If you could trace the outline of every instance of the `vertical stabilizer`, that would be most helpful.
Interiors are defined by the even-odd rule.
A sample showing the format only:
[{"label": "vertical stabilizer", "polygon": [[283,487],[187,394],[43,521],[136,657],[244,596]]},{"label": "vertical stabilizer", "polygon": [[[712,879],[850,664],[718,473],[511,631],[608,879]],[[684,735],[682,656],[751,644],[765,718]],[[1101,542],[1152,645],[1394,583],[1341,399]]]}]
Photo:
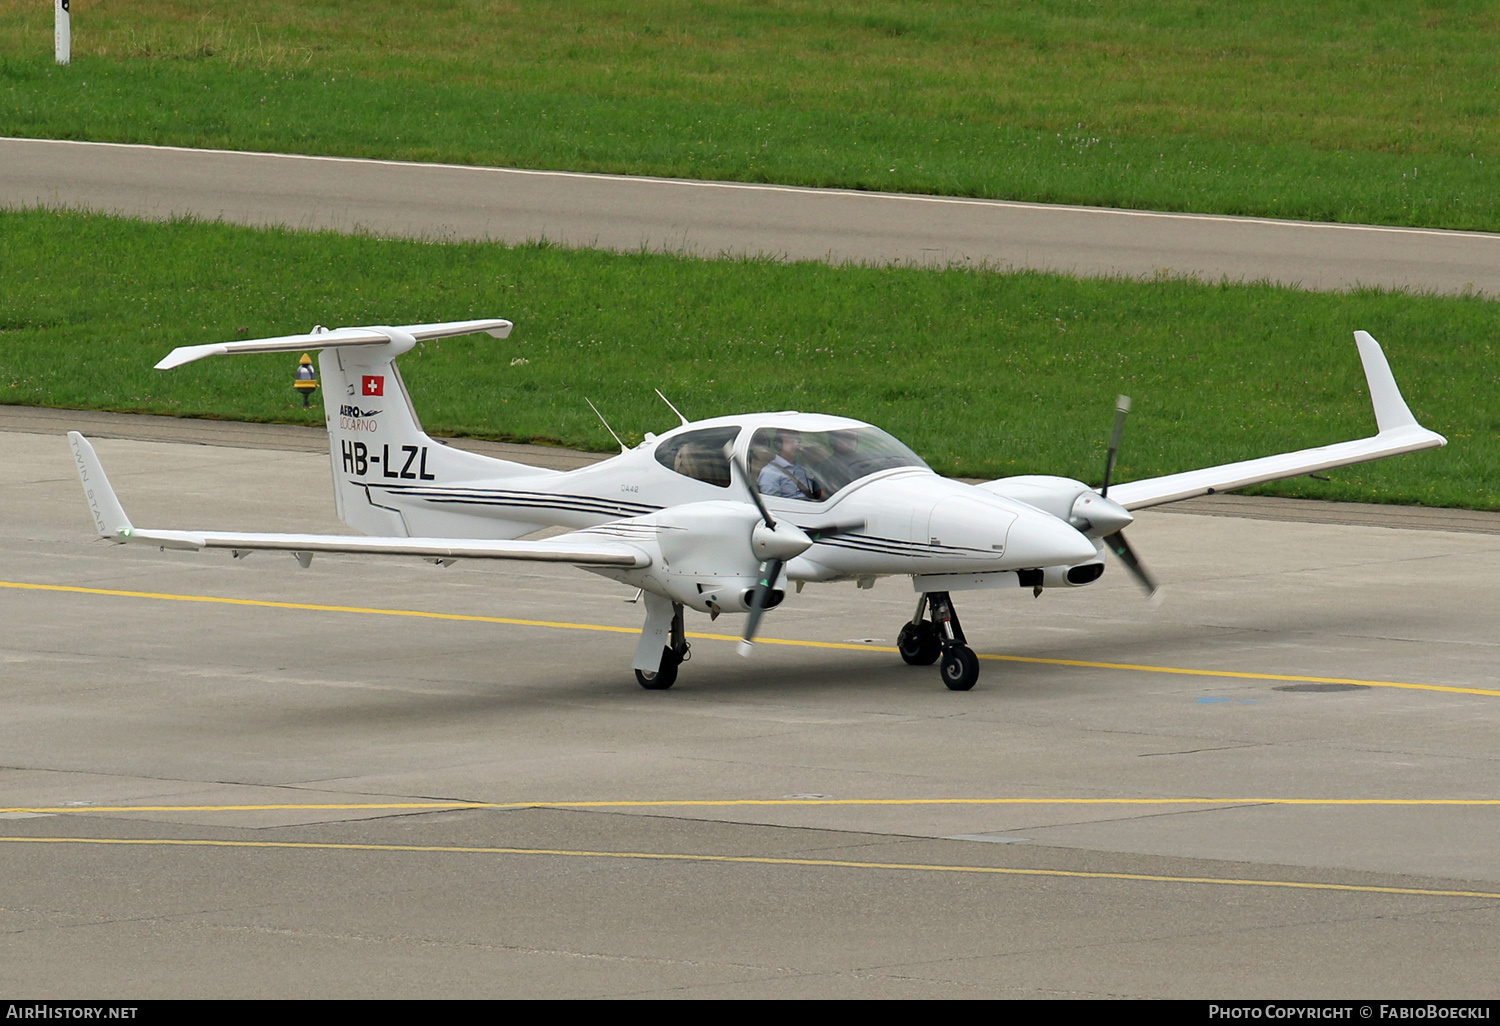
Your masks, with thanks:
[{"label": "vertical stabilizer", "polygon": [[423,508],[419,519],[425,520],[429,490],[467,481],[503,476],[507,470],[529,472],[534,470],[449,447],[429,437],[424,432],[394,359],[403,349],[400,329],[380,328],[392,336],[392,345],[324,349],[319,358],[336,504],[340,520],[366,534],[390,537],[407,537],[431,532],[427,525],[412,523],[413,509]]},{"label": "vertical stabilizer", "polygon": [[472,484],[489,485],[508,478],[553,476],[556,472],[474,454],[444,445],[424,433],[394,360],[425,340],[482,332],[505,339],[512,325],[501,318],[413,325],[318,328],[305,334],[179,347],[157,364],[158,369],[168,369],[211,356],[258,353],[293,353],[317,349],[337,512],[342,521],[363,533],[383,537],[443,536],[448,537],[513,538],[536,529],[538,524],[508,521],[494,515],[496,505],[470,495],[463,511],[455,511],[456,491],[473,492]]}]

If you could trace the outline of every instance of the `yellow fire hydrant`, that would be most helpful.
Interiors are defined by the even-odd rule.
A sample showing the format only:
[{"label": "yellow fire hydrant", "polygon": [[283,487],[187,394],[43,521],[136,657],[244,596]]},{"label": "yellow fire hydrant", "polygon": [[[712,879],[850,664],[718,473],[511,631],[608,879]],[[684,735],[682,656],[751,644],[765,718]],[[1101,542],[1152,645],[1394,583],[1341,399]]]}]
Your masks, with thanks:
[{"label": "yellow fire hydrant", "polygon": [[304,353],[301,357],[293,385],[302,395],[304,408],[309,408],[311,395],[319,386],[310,356]]}]

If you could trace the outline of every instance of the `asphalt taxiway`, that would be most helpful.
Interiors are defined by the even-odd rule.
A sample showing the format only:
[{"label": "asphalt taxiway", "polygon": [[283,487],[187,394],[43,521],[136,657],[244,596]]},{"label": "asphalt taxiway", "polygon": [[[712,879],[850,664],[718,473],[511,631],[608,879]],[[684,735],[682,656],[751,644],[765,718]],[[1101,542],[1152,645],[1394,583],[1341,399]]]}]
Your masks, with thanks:
[{"label": "asphalt taxiway", "polygon": [[1399,287],[1438,292],[1500,294],[1500,234],[1071,206],[753,184],[68,141],[0,138],[0,207],[40,206],[97,210],[147,218],[191,216],[251,225],[348,231],[435,240],[549,241],[566,245],[633,251],[644,248],[712,257],[739,254],[806,260],[989,266],[1137,277],[1192,275],[1209,280],[1265,280],[1311,289],[1338,290],[1361,286]]},{"label": "asphalt taxiway", "polygon": [[[1500,516],[1433,517],[1227,499],[1198,513],[1143,512],[1131,540],[1168,587],[1164,604],[1149,607],[1120,573],[1068,594],[957,596],[983,675],[972,693],[947,693],[931,668],[906,668],[888,647],[915,600],[906,581],[808,589],[771,614],[752,659],[734,655],[735,618],[692,620],[693,654],[671,692],[643,692],[627,669],[641,612],[618,585],[566,568],[318,557],[308,570],[278,555],[183,554],[114,546],[94,539],[62,430],[19,415],[0,422],[6,457],[0,508],[0,991],[23,996],[1269,996],[1494,997],[1493,940],[1500,925],[1500,673]],[[326,458],[286,430],[80,416],[135,523],[162,527],[334,531]]]}]

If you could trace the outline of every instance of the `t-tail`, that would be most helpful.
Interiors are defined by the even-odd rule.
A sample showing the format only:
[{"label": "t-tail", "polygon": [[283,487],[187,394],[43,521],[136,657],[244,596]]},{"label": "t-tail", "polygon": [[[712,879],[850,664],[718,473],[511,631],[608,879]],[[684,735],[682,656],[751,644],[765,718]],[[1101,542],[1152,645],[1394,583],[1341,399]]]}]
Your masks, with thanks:
[{"label": "t-tail", "polygon": [[[425,340],[482,332],[506,339],[513,325],[502,318],[419,325],[348,327],[329,330],[320,326],[305,334],[176,348],[156,366],[165,370],[212,355],[320,350],[319,365],[337,511],[341,520],[362,533],[385,537],[468,534],[474,522],[447,524],[447,516],[423,499],[429,490],[462,482],[517,475],[549,474],[545,470],[461,451],[434,440],[424,433],[394,360]],[[511,534],[502,528],[488,534]]]}]

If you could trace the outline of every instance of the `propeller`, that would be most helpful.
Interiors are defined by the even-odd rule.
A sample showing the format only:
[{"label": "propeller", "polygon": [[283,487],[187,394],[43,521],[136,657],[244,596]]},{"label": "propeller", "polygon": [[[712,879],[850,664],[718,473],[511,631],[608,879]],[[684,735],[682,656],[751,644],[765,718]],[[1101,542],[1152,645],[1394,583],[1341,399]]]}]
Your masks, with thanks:
[{"label": "propeller", "polygon": [[756,555],[764,557],[760,565],[760,579],[751,594],[747,622],[738,649],[740,655],[748,657],[761,619],[768,606],[774,586],[786,561],[805,551],[814,541],[793,524],[778,524],[765,505],[747,467],[737,458],[731,456],[730,460],[763,520],[752,529],[751,546]]},{"label": "propeller", "polygon": [[1125,537],[1123,531],[1117,531],[1104,537],[1104,542],[1116,556],[1120,559],[1127,569],[1147,593],[1148,597],[1154,597],[1159,590],[1159,586],[1155,578],[1141,563]]},{"label": "propeller", "polygon": [[787,561],[799,555],[816,542],[844,533],[861,530],[866,525],[863,520],[832,524],[804,530],[791,523],[777,523],[764,504],[756,483],[741,460],[730,454],[730,462],[763,520],[752,529],[751,550],[762,559],[759,570],[759,579],[750,596],[748,617],[738,651],[741,656],[749,656],[762,617],[769,604],[775,585]]},{"label": "propeller", "polygon": [[1123,395],[1117,396],[1114,424],[1108,449],[1104,477],[1100,492],[1101,496],[1107,497],[1109,487],[1118,452],[1120,447],[1126,420],[1131,407],[1131,397]]},{"label": "propeller", "polygon": [[[1143,565],[1126,539],[1122,528],[1105,535],[1103,541],[1121,562],[1150,597],[1155,597],[1159,587],[1155,578]],[[1130,396],[1121,395],[1117,397],[1114,423],[1109,445],[1103,482],[1099,493],[1102,498],[1106,498],[1122,439],[1126,420],[1131,407]]]}]

